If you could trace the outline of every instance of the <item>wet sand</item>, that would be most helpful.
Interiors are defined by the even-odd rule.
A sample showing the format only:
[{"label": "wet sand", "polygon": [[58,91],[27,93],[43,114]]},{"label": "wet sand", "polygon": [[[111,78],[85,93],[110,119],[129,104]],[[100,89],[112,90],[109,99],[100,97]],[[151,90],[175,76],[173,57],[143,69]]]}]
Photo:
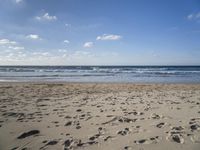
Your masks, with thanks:
[{"label": "wet sand", "polygon": [[200,84],[133,84],[75,83],[67,83],[63,84],[57,83],[1,83],[0,86],[0,150],[37,150],[41,149],[64,150],[73,149],[78,150],[82,149],[89,150],[159,150],[200,150]]}]

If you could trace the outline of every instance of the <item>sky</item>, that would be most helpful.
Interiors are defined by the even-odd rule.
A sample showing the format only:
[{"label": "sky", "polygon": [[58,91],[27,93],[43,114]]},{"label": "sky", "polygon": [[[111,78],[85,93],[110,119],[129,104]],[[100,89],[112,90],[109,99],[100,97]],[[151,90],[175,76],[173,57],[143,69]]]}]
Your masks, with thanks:
[{"label": "sky", "polygon": [[0,0],[0,65],[200,65],[200,0],[108,0]]}]

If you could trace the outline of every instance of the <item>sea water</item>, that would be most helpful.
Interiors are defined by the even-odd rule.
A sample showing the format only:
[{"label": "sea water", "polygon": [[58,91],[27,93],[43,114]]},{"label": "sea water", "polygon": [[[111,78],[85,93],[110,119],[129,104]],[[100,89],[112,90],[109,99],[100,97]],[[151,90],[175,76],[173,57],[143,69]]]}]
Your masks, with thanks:
[{"label": "sea water", "polygon": [[200,66],[0,66],[0,82],[59,82],[113,82],[134,83],[200,83]]}]

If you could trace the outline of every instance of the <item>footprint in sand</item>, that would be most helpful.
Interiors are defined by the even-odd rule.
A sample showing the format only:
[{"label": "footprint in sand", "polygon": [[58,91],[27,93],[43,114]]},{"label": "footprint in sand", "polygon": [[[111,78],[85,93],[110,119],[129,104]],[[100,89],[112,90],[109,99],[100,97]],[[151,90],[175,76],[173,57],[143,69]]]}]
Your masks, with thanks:
[{"label": "footprint in sand", "polygon": [[69,126],[73,125],[76,126],[76,129],[80,129],[81,127],[80,122],[76,120],[75,121],[71,122],[73,121],[68,121],[65,125],[65,126]]},{"label": "footprint in sand", "polygon": [[191,125],[190,128],[192,132],[196,130],[200,130],[200,125],[196,123],[195,123]]},{"label": "footprint in sand", "polygon": [[125,145],[124,150],[131,150],[134,149],[130,146],[126,146]]},{"label": "footprint in sand", "polygon": [[104,138],[104,141],[108,141],[110,139],[114,138],[114,136],[106,136],[108,137]]},{"label": "footprint in sand", "polygon": [[150,118],[155,119],[159,119],[163,117],[155,113],[154,113],[152,114],[151,114]]},{"label": "footprint in sand", "polygon": [[132,119],[120,116],[117,116],[112,119],[106,122],[102,123],[102,125],[103,125],[115,122],[126,123],[132,123],[138,120],[136,119]]},{"label": "footprint in sand", "polygon": [[161,128],[165,126],[167,124],[163,122],[160,123],[159,122],[156,126],[156,127]]},{"label": "footprint in sand", "polygon": [[130,134],[130,132],[129,128],[126,128],[122,130],[117,132],[117,134],[124,136],[128,134],[129,132]]},{"label": "footprint in sand", "polygon": [[57,144],[59,142],[55,140],[52,140],[50,141],[42,147],[39,149],[43,149],[48,146],[52,146]]},{"label": "footprint in sand", "polygon": [[83,111],[80,109],[75,110],[78,112],[79,112]]},{"label": "footprint in sand", "polygon": [[64,148],[64,150],[66,150],[70,149],[70,148],[72,145],[74,141],[71,137],[70,139],[65,140],[64,144],[63,142]]},{"label": "footprint in sand", "polygon": [[69,126],[72,125],[72,121],[68,121],[65,125],[65,126]]},{"label": "footprint in sand", "polygon": [[184,139],[182,135],[180,134],[169,134],[166,138],[167,140],[178,143],[183,144],[184,143]]},{"label": "footprint in sand", "polygon": [[155,144],[159,142],[162,138],[158,136],[154,136],[156,137],[151,137],[146,139],[142,139],[134,141],[134,143],[139,144]]},{"label": "footprint in sand", "polygon": [[98,133],[99,134],[95,134],[95,135],[90,137],[89,140],[89,141],[93,141],[97,139],[98,137],[99,139],[100,134]]},{"label": "footprint in sand", "polygon": [[30,136],[37,135],[41,132],[38,130],[30,130],[32,131],[25,132],[21,134],[21,135],[16,138],[18,139],[23,139]]},{"label": "footprint in sand", "polygon": [[170,129],[172,130],[168,132],[168,136],[166,138],[167,140],[178,143],[183,144],[184,143],[184,139],[182,134],[184,133],[184,128],[181,126],[177,126],[179,127],[173,127]]}]

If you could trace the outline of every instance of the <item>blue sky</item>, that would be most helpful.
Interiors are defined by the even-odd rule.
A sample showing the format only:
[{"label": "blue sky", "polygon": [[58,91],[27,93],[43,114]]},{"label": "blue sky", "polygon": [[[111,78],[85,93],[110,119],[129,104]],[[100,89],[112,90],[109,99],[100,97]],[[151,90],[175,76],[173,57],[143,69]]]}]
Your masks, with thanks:
[{"label": "blue sky", "polygon": [[0,0],[0,65],[200,65],[200,0],[107,0],[16,0]]}]

